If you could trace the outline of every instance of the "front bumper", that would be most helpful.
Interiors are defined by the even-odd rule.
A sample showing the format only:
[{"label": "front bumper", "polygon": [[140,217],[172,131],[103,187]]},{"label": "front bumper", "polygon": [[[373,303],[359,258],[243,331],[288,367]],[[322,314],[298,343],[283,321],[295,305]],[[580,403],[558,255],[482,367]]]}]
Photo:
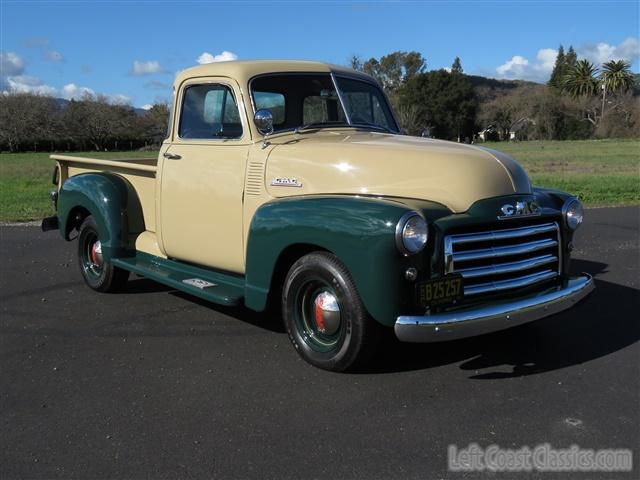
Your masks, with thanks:
[{"label": "front bumper", "polygon": [[569,279],[565,284],[548,291],[527,297],[514,300],[461,310],[421,316],[399,316],[396,322],[394,330],[398,339],[405,342],[421,342],[425,343],[457,339],[479,335],[509,328],[542,318],[562,311],[569,308],[589,294],[594,288],[593,278],[584,272],[581,276]]}]

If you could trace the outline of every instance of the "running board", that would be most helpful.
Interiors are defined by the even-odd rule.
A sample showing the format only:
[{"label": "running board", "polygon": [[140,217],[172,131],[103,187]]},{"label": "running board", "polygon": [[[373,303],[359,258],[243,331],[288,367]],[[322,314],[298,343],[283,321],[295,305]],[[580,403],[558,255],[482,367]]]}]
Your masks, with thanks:
[{"label": "running board", "polygon": [[177,261],[161,258],[138,251],[135,257],[127,257],[112,259],[112,265],[137,274],[168,286],[211,302],[229,306],[240,305],[243,298],[245,285],[243,277],[234,276],[197,267]]}]

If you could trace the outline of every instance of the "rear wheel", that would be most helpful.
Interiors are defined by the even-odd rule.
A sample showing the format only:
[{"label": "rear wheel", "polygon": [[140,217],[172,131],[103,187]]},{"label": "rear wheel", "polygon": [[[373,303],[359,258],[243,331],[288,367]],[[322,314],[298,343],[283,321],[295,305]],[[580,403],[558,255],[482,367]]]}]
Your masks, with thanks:
[{"label": "rear wheel", "polygon": [[370,357],[377,346],[380,327],[367,313],[347,269],[334,255],[324,252],[315,252],[300,258],[291,268],[285,280],[282,299],[284,320],[290,338],[297,351],[305,360],[313,365],[326,370],[341,371],[363,365]]},{"label": "rear wheel", "polygon": [[126,283],[129,276],[129,272],[114,266],[109,261],[105,260],[102,251],[102,244],[100,239],[96,222],[92,216],[87,216],[79,228],[78,243],[78,261],[83,278],[89,287],[97,291],[104,292],[110,292],[122,289]]}]

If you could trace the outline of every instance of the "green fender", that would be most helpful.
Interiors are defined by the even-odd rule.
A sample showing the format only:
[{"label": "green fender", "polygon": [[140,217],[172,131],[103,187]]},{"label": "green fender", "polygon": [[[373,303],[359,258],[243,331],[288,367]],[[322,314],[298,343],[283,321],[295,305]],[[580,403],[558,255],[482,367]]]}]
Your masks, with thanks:
[{"label": "green fender", "polygon": [[252,219],[248,236],[246,269],[245,304],[250,308],[260,311],[265,309],[273,275],[279,258],[288,248],[300,245],[309,245],[332,252],[343,262],[349,271],[366,308],[373,318],[386,325],[393,325],[399,313],[411,308],[413,298],[408,283],[404,278],[404,270],[420,256],[404,257],[395,246],[395,228],[400,217],[410,209],[407,205],[394,201],[364,197],[334,196],[313,196],[309,197],[291,197],[267,203],[259,208]]},{"label": "green fender", "polygon": [[72,225],[71,213],[78,207],[85,209],[92,215],[97,223],[104,257],[108,260],[112,258],[121,257],[133,253],[128,243],[128,235],[143,232],[145,227],[138,222],[129,222],[129,218],[142,218],[141,214],[134,213],[141,212],[140,204],[132,187],[125,179],[115,174],[107,173],[85,173],[67,179],[63,184],[60,190],[57,205],[57,213],[62,236],[68,240]]}]

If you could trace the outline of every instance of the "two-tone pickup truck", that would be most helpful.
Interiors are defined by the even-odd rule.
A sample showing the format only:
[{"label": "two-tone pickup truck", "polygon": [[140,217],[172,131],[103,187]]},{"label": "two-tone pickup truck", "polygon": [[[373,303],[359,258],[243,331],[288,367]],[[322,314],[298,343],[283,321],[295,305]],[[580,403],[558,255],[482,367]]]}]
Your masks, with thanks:
[{"label": "two-tone pickup truck", "polygon": [[573,234],[584,218],[580,201],[565,193],[532,187],[523,169],[508,155],[481,147],[402,135],[386,96],[371,77],[351,70],[312,62],[253,61],[210,64],[188,69],[177,76],[168,136],[157,159],[118,161],[55,155],[54,192],[57,215],[43,220],[43,230],[59,228],[64,239],[77,238],[79,268],[88,286],[97,291],[114,291],[124,286],[130,271],[218,304],[243,305],[258,312],[278,305],[293,346],[306,361],[321,368],[340,371],[362,363],[374,353],[378,337],[393,328],[401,342],[429,342],[454,339],[499,330],[554,314],[572,306],[594,288],[590,275],[568,276]]}]

